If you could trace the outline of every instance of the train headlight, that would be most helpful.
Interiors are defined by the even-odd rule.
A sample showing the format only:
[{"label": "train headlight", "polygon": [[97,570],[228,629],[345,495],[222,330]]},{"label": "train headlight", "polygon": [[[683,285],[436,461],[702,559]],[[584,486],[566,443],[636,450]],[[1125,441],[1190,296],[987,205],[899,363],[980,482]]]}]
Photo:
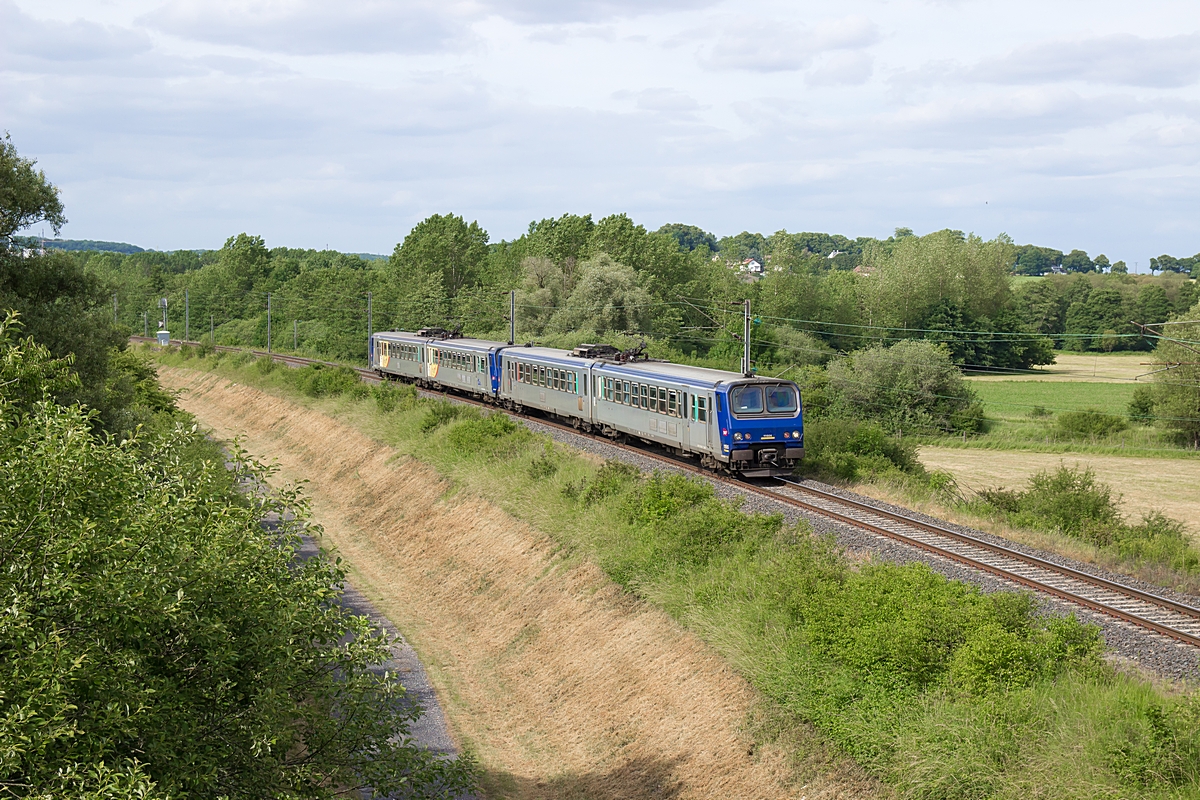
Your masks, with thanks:
[{"label": "train headlight", "polygon": [[792,432],[792,437],[798,439],[801,435],[800,431],[797,430]]},{"label": "train headlight", "polygon": [[741,433],[739,432],[735,432],[733,437],[735,441],[741,441],[743,437]]}]

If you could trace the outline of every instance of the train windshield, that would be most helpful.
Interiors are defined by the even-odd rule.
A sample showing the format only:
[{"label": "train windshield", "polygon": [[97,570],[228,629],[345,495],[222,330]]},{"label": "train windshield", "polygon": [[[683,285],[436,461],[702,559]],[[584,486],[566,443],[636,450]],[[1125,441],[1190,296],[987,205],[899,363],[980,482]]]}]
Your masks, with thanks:
[{"label": "train windshield", "polygon": [[758,414],[763,412],[763,394],[760,386],[737,386],[731,393],[731,406],[735,415]]},{"label": "train windshield", "polygon": [[763,384],[737,386],[730,393],[731,408],[735,416],[740,417],[768,414],[794,414],[798,409],[798,397],[794,386],[783,384],[764,385]]},{"label": "train windshield", "polygon": [[791,413],[796,411],[798,407],[796,390],[792,386],[784,385],[776,385],[766,388],[766,404],[768,413]]}]

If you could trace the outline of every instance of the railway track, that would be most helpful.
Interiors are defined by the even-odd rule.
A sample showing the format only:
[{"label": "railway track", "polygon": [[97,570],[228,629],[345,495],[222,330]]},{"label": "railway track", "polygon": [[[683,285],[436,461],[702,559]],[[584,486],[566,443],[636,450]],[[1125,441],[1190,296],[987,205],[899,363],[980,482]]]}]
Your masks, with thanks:
[{"label": "railway track", "polygon": [[[768,487],[712,473],[687,460],[580,431],[556,420],[511,412],[474,399],[430,390],[422,390],[431,395],[442,396],[531,420],[638,454],[791,506],[799,510],[886,537],[1033,590],[1196,647],[1200,647],[1200,609],[1133,587],[862,501],[842,497],[797,480],[778,478],[779,487]],[[312,365],[345,366],[334,362],[227,346],[215,346],[218,351],[250,353],[296,367]],[[379,382],[378,376],[368,369],[354,368],[364,381]],[[135,341],[154,342],[143,337],[131,337]]]}]

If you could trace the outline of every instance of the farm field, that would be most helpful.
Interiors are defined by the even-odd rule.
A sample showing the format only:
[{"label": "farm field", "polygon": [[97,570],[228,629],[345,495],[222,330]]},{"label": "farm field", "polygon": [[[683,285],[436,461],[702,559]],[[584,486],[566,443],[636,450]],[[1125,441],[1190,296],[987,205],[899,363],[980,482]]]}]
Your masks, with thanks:
[{"label": "farm field", "polygon": [[1063,464],[1073,467],[1090,467],[1099,479],[1113,487],[1123,498],[1122,506],[1126,514],[1136,519],[1147,511],[1158,510],[1187,523],[1191,535],[1200,540],[1200,459],[1165,459],[1073,453],[1062,454],[988,450],[928,446],[920,448],[919,457],[927,468],[947,471],[953,475],[961,488],[973,490],[995,487],[1022,488],[1030,476],[1039,470],[1052,470]]},{"label": "farm field", "polygon": [[1099,354],[1063,353],[1056,353],[1056,360],[1054,364],[1037,367],[1022,373],[988,374],[972,374],[968,376],[971,381],[982,383],[1000,381],[1028,380],[1035,381],[1114,382],[1133,382],[1136,378],[1154,370],[1154,366],[1148,363],[1154,360],[1153,352],[1125,352],[1113,354]]},{"label": "farm field", "polygon": [[984,403],[987,416],[994,419],[1029,419],[1031,410],[1038,406],[1054,413],[1092,408],[1123,417],[1137,385],[1133,382],[1099,383],[1078,381],[1028,380],[1007,380],[974,380],[970,383]]}]

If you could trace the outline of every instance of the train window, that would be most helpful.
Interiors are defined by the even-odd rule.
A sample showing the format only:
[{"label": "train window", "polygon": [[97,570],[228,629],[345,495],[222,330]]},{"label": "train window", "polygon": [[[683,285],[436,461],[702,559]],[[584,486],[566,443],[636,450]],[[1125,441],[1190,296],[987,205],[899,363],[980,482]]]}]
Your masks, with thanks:
[{"label": "train window", "polygon": [[656,387],[649,387],[649,400],[648,409],[652,411],[658,411],[658,399]]},{"label": "train window", "polygon": [[641,385],[640,390],[640,407],[644,409],[648,408],[648,392],[649,388],[645,385]]},{"label": "train window", "polygon": [[487,371],[487,360],[488,360],[486,356],[480,356],[479,359],[479,372],[484,373]]},{"label": "train window", "polygon": [[745,385],[734,388],[730,395],[731,409],[735,415],[752,414],[761,414],[764,409],[764,403],[762,387],[757,385]]},{"label": "train window", "polygon": [[707,398],[703,397],[697,399],[697,421],[702,422],[707,422],[708,417],[707,410]]},{"label": "train window", "polygon": [[574,372],[569,373],[570,381],[570,391],[574,394],[579,394],[578,383],[578,374]]},{"label": "train window", "polygon": [[671,416],[678,416],[677,396],[675,390],[668,390],[667,395],[667,413]]},{"label": "train window", "polygon": [[[668,390],[664,387],[658,387],[658,405],[660,413],[673,413],[673,411],[669,411],[668,402]],[[670,407],[673,408],[673,402]]]},{"label": "train window", "polygon": [[618,396],[617,402],[624,404],[629,404],[630,389],[630,385],[628,381],[619,381]]},{"label": "train window", "polygon": [[561,370],[557,369],[553,369],[553,375],[552,380],[553,384],[552,388],[556,390],[562,390],[562,379]]}]

